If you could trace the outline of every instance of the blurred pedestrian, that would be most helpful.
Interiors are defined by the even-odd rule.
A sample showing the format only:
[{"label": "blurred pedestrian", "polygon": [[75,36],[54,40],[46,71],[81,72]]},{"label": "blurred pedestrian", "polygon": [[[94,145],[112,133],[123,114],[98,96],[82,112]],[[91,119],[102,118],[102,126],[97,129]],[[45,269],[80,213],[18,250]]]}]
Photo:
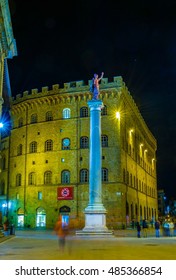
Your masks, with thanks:
[{"label": "blurred pedestrian", "polygon": [[58,218],[58,219],[55,225],[54,229],[58,237],[59,250],[60,248],[61,252],[64,252],[65,244],[65,240],[66,236],[68,233],[68,227],[67,223],[66,223],[62,221],[62,217],[61,214]]},{"label": "blurred pedestrian", "polygon": [[174,222],[174,236],[176,236],[176,222]]},{"label": "blurred pedestrian", "polygon": [[172,220],[169,225],[170,229],[170,236],[173,237],[174,235],[174,225],[173,220]]},{"label": "blurred pedestrian", "polygon": [[147,221],[144,219],[142,223],[143,231],[143,236],[146,237],[147,237],[148,233],[147,235],[148,224],[147,226]]},{"label": "blurred pedestrian", "polygon": [[155,234],[157,238],[160,237],[160,222],[157,220],[155,223]]},{"label": "blurred pedestrian", "polygon": [[141,227],[139,222],[138,221],[136,225],[137,231],[137,237],[140,238],[141,236],[140,235],[141,231]]},{"label": "blurred pedestrian", "polygon": [[8,218],[3,224],[4,233],[5,237],[7,234],[8,236],[9,224]]}]

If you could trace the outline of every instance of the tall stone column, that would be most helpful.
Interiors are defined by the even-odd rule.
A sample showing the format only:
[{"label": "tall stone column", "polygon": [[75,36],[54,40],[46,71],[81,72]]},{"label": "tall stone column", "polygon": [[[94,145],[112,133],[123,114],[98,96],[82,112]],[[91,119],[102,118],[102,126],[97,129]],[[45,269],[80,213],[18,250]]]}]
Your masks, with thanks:
[{"label": "tall stone column", "polygon": [[102,181],[101,177],[102,159],[101,137],[101,109],[103,106],[103,102],[100,100],[92,100],[88,102],[88,105],[90,109],[90,144],[89,165],[89,202],[88,206],[85,210],[86,214],[88,212],[97,211],[106,213],[106,211],[102,203]]},{"label": "tall stone column", "polygon": [[88,105],[90,109],[90,147],[89,170],[89,202],[87,207],[85,210],[85,228],[77,234],[88,234],[92,235],[99,234],[103,235],[106,234],[111,235],[112,233],[106,226],[106,210],[102,203],[102,180],[101,176],[102,164],[102,159],[101,136],[101,109],[103,106],[103,102],[100,100],[96,100],[92,99],[94,100],[88,101]]}]

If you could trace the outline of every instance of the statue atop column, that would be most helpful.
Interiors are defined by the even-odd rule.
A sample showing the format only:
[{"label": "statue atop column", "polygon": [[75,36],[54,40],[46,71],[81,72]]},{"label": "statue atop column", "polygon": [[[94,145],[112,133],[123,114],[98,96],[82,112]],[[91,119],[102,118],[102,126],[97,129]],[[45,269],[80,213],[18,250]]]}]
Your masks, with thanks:
[{"label": "statue atop column", "polygon": [[97,100],[99,96],[99,83],[102,78],[103,78],[104,74],[104,72],[102,72],[100,77],[97,76],[99,75],[95,73],[93,78],[92,79],[92,84],[90,90],[93,94],[93,98],[91,99],[96,100]]}]

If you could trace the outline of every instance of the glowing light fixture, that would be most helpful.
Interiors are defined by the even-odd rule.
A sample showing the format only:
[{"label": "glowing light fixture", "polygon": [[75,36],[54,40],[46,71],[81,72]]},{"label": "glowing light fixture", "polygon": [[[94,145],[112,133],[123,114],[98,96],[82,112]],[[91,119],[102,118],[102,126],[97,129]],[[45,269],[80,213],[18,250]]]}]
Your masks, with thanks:
[{"label": "glowing light fixture", "polygon": [[130,134],[134,132],[134,130],[132,128],[130,131]]},{"label": "glowing light fixture", "polygon": [[116,118],[119,119],[120,119],[120,112],[116,112]]},{"label": "glowing light fixture", "polygon": [[148,150],[146,148],[144,152],[148,152]]},{"label": "glowing light fixture", "polygon": [[3,124],[4,123],[0,122],[0,128],[3,128]]},{"label": "glowing light fixture", "polygon": [[140,148],[144,146],[141,142],[140,147]]}]

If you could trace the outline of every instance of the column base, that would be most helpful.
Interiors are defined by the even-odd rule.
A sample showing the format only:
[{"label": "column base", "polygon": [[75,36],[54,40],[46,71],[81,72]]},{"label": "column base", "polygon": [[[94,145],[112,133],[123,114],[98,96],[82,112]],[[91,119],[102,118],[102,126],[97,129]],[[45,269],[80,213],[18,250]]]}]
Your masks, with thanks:
[{"label": "column base", "polygon": [[113,235],[113,231],[108,230],[108,229],[106,226],[106,214],[104,213],[85,213],[85,226],[82,230],[78,231],[76,231],[76,235],[87,236],[105,236],[103,237],[111,236]]}]

